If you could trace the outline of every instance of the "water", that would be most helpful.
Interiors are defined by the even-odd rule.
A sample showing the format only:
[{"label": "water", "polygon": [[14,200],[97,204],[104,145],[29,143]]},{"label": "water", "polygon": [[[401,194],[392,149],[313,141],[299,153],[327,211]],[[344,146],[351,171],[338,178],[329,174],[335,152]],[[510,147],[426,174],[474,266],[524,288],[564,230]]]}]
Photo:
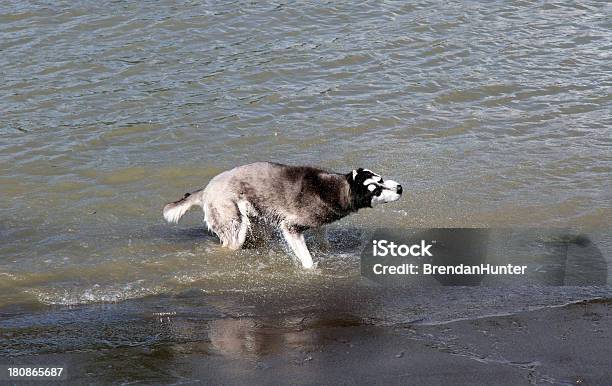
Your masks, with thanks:
[{"label": "water", "polygon": [[[370,287],[359,279],[360,232],[378,227],[568,227],[578,232],[593,232],[604,257],[610,261],[612,134],[611,6],[606,2],[453,2],[308,4],[195,3],[85,2],[19,3],[0,4],[0,161],[0,306],[3,328],[26,329],[84,319],[91,321],[80,335],[73,331],[42,343],[49,350],[86,349],[103,345],[93,333],[102,324],[121,325],[124,319],[156,320],[156,311],[171,312],[176,320],[225,321],[283,313],[288,318],[315,320],[333,311],[335,320],[388,324],[423,320],[435,322],[563,303],[577,299],[611,295],[609,287],[494,289],[445,289],[400,293]],[[332,251],[314,253],[322,262],[319,272],[305,273],[293,266],[281,242],[266,250],[228,252],[203,230],[200,214],[192,215],[177,227],[162,223],[161,206],[200,186],[222,170],[257,160],[316,165],[343,172],[366,166],[403,184],[403,200],[341,220],[331,232]],[[16,337],[2,352],[18,355],[27,353],[38,333]],[[157,335],[147,330],[131,330],[110,346]]]}]

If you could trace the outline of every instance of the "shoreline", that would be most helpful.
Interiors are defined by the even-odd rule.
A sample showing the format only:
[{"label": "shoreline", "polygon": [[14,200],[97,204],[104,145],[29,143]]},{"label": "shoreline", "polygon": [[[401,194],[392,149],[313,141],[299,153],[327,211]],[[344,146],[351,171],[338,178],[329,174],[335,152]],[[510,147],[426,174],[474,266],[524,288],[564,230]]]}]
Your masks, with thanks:
[{"label": "shoreline", "polygon": [[599,299],[537,309],[504,316],[490,316],[432,324],[410,323],[386,327],[370,325],[349,318],[312,320],[305,318],[279,323],[278,317],[222,319],[211,321],[215,328],[195,339],[185,332],[202,327],[195,324],[187,327],[164,324],[165,328],[173,329],[176,336],[184,335],[192,338],[151,344],[145,342],[112,348],[38,355],[1,358],[2,362],[66,364],[68,380],[64,381],[72,384],[113,382],[143,384],[191,383],[242,384],[252,383],[277,384],[411,383],[420,384],[454,383],[519,384],[542,383],[569,384],[604,384],[609,378],[608,360],[612,357],[612,298]]}]

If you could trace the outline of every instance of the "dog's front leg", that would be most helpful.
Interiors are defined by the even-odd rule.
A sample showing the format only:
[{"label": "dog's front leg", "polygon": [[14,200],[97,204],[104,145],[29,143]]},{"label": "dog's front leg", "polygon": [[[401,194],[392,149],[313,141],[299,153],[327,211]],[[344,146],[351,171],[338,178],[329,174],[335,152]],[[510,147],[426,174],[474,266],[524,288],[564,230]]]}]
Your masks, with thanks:
[{"label": "dog's front leg", "polygon": [[311,269],[315,267],[314,266],[311,255],[306,245],[303,233],[298,231],[292,230],[284,221],[281,225],[281,229],[284,237],[287,242],[293,251],[300,261],[303,267],[307,269]]}]

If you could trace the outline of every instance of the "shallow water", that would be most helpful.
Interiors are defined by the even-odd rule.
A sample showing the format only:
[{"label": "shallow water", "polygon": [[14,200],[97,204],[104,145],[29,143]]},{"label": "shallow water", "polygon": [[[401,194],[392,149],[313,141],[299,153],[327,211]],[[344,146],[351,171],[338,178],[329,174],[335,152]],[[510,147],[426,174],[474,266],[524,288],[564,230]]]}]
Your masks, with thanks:
[{"label": "shallow water", "polygon": [[[0,5],[0,115],[0,306],[10,325],[23,316],[32,323],[65,311],[45,307],[95,304],[162,296],[165,311],[185,310],[180,294],[188,293],[198,298],[192,312],[203,318],[265,314],[267,300],[279,299],[274,310],[297,314],[321,309],[319,298],[329,293],[344,294],[343,303],[385,303],[377,309],[348,307],[346,318],[391,323],[422,319],[440,321],[481,314],[516,311],[524,307],[558,304],[584,297],[608,296],[610,287],[525,289],[517,301],[504,301],[504,291],[472,288],[469,296],[450,292],[437,296],[425,293],[412,302],[363,287],[358,274],[360,231],[382,227],[568,227],[578,232],[594,232],[606,261],[610,264],[612,215],[611,158],[611,6],[605,2],[394,3],[259,5],[248,3],[126,3],[85,1],[47,4],[23,2]],[[221,170],[256,160],[318,165],[341,172],[365,166],[402,183],[406,193],[401,201],[342,220],[331,234],[335,247],[330,253],[314,252],[324,263],[313,275],[297,270],[280,242],[268,250],[229,252],[220,248],[215,237],[205,234],[199,214],[192,215],[178,227],[164,224],[160,214],[163,204],[201,186]],[[134,300],[111,310],[135,307],[149,316],[151,304]],[[481,308],[471,302],[489,297],[493,300]]]}]

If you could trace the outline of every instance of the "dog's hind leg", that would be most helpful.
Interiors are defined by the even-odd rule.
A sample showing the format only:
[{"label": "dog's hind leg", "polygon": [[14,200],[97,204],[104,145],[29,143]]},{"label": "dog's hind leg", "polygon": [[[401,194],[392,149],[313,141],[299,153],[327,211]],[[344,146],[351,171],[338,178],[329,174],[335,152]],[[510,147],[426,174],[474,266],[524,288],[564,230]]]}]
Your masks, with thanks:
[{"label": "dog's hind leg", "polygon": [[280,226],[282,232],[285,239],[293,251],[300,261],[303,267],[307,269],[311,269],[315,267],[313,263],[311,255],[306,245],[303,233],[292,229],[283,221]]},{"label": "dog's hind leg", "polygon": [[240,223],[237,234],[236,234],[233,245],[229,245],[231,249],[238,249],[242,247],[245,242],[251,226],[249,218],[250,205],[245,201],[238,201],[237,205],[240,216]]},{"label": "dog's hind leg", "polygon": [[205,219],[210,230],[214,232],[219,237],[223,247],[227,247],[233,250],[240,249],[244,243],[249,230],[250,222],[246,213],[241,207],[240,203],[236,203],[232,201],[217,202],[205,204]]}]

